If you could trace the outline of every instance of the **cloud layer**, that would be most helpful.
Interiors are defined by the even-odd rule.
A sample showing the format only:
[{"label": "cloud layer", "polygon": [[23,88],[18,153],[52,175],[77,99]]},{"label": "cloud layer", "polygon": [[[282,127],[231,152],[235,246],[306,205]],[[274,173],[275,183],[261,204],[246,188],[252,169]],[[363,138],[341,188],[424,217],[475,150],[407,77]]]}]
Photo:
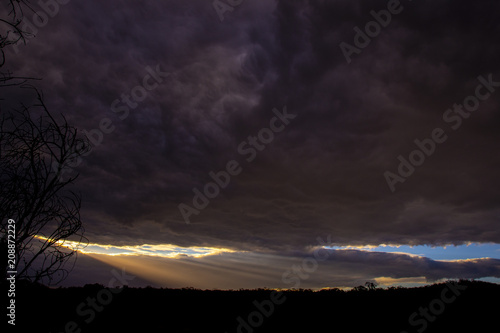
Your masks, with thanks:
[{"label": "cloud layer", "polygon": [[313,252],[279,254],[250,252],[242,253],[224,253],[200,257],[178,256],[174,259],[155,256],[112,256],[93,254],[80,256],[75,269],[65,284],[71,285],[88,283],[88,279],[83,277],[93,276],[93,281],[106,285],[112,276],[112,270],[125,271],[127,275],[136,276],[130,286],[141,286],[148,285],[173,288],[193,287],[203,289],[273,288],[310,288],[315,289],[336,287],[349,288],[362,285],[367,281],[374,281],[382,286],[401,285],[421,285],[447,279],[475,279],[490,277],[500,278],[500,259],[477,259],[458,261],[437,261],[422,257],[391,253],[373,252],[354,250],[326,250],[319,255],[325,260],[314,260]]}]

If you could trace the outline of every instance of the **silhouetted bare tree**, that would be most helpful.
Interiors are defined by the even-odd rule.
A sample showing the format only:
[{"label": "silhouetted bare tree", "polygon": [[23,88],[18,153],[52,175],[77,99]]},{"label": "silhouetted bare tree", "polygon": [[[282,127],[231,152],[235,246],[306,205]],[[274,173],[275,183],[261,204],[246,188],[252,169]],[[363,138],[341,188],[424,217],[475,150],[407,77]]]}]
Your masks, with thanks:
[{"label": "silhouetted bare tree", "polygon": [[[9,0],[7,8],[0,8],[0,69],[4,66],[6,61],[5,48],[20,43],[26,43],[26,39],[34,36],[29,32],[22,30],[21,26],[23,22],[25,11],[35,12],[31,7],[27,0]],[[19,77],[14,77],[10,71],[0,71],[0,87],[2,86],[19,85],[24,83],[31,78]]]},{"label": "silhouetted bare tree", "polygon": [[[0,105],[0,248],[3,257],[1,263],[2,274],[6,273],[7,235],[8,218],[15,220],[16,266],[13,270],[17,270],[19,278],[36,282],[43,281],[50,284],[59,282],[67,276],[68,271],[65,267],[71,257],[75,258],[76,249],[83,243],[83,228],[79,212],[81,203],[80,196],[66,189],[79,175],[64,179],[62,175],[64,169],[79,159],[90,147],[86,138],[78,138],[76,129],[68,124],[63,115],[58,122],[48,110],[39,91],[34,86],[26,84],[34,78],[15,76],[4,67],[6,60],[5,48],[20,43],[26,43],[27,39],[33,37],[31,33],[21,30],[26,11],[35,13],[27,0],[8,0],[8,8],[0,8],[0,87],[3,91],[14,86],[31,89],[35,94],[34,103],[21,103],[21,109],[12,109],[12,100]],[[0,102],[6,100],[0,97]]]},{"label": "silhouetted bare tree", "polygon": [[33,86],[24,86],[34,92],[36,97],[35,102],[29,106],[22,104],[21,108],[7,111],[0,109],[0,235],[5,246],[8,219],[14,219],[16,223],[16,246],[18,278],[23,278],[35,282],[42,281],[51,284],[59,282],[67,276],[68,271],[65,267],[66,262],[75,254],[75,250],[83,240],[83,228],[79,213],[81,202],[80,196],[66,188],[79,176],[77,175],[64,179],[60,177],[63,169],[77,160],[91,147],[85,138],[79,138],[76,129],[68,124],[65,118],[61,115],[61,121],[57,121],[48,110],[43,101],[43,97]]}]

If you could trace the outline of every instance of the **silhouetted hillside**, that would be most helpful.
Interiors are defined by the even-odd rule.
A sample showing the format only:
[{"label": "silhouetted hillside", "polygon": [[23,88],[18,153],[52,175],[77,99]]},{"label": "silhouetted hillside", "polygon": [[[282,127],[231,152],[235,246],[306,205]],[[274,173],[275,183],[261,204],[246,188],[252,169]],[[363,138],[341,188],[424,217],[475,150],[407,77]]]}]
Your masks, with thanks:
[{"label": "silhouetted hillside", "polygon": [[314,292],[310,290],[285,291],[281,294],[267,289],[230,291],[183,289],[127,288],[112,291],[100,285],[88,285],[84,287],[51,289],[40,285],[23,285],[19,283],[16,298],[17,309],[16,328],[28,332],[145,332],[220,332],[351,332],[466,332],[472,328],[476,332],[486,332],[498,328],[500,285],[470,281],[460,281],[415,288],[368,289],[362,288],[347,292],[337,289]]}]

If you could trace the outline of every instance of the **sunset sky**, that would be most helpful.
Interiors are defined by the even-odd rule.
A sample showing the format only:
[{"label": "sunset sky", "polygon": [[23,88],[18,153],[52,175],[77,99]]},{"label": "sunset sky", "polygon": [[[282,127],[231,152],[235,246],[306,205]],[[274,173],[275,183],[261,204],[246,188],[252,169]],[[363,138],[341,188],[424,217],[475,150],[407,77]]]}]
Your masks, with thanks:
[{"label": "sunset sky", "polygon": [[[37,36],[6,53],[6,67],[17,75],[43,79],[35,83],[43,92],[46,104],[55,115],[61,113],[94,143],[94,148],[63,176],[81,174],[72,189],[82,194],[81,214],[89,244],[81,251],[72,274],[62,285],[107,284],[118,270],[136,278],[126,281],[131,286],[185,287],[231,289],[248,288],[306,288],[353,287],[372,280],[381,285],[416,285],[454,278],[472,278],[500,282],[500,116],[499,1],[312,1],[245,0],[224,13],[212,0],[167,1],[72,1],[53,9],[33,2],[33,9],[47,13],[44,25],[25,14]],[[29,93],[17,88],[15,93],[29,100]]]}]

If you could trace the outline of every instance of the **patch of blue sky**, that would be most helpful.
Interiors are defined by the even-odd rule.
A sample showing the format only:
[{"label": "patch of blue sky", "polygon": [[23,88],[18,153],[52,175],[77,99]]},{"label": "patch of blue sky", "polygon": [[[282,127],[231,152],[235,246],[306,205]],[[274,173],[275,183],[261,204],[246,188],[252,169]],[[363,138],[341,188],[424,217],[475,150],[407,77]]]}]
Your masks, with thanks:
[{"label": "patch of blue sky", "polygon": [[354,247],[348,246],[340,246],[327,247],[327,248],[339,250],[346,249],[351,249],[377,252],[396,253],[404,253],[426,257],[435,260],[459,260],[483,258],[489,258],[500,259],[500,244],[492,243],[470,243],[472,244],[455,246],[454,245],[442,246],[419,245],[415,246],[401,245],[402,246],[383,245],[375,247],[366,247],[358,246]]}]

